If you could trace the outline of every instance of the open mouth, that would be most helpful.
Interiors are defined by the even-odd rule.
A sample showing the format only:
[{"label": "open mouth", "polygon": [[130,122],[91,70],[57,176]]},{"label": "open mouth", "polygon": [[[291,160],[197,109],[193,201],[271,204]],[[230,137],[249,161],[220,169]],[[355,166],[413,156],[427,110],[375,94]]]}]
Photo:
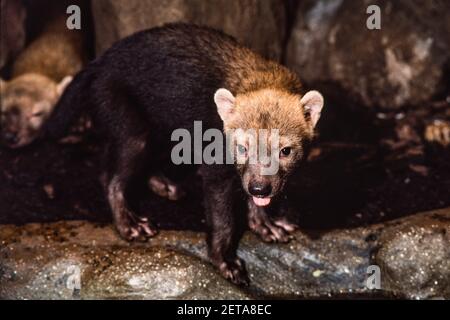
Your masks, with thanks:
[{"label": "open mouth", "polygon": [[262,197],[257,197],[253,196],[253,200],[256,205],[261,207],[269,205],[271,201],[271,199],[270,197],[260,198]]}]

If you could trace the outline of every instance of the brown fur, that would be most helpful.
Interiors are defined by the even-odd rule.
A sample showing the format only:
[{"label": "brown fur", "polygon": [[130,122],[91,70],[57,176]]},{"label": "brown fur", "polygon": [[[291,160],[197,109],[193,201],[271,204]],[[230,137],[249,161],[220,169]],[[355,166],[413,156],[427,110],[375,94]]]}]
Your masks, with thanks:
[{"label": "brown fur", "polygon": [[[220,55],[220,67],[225,69],[225,87],[236,95],[269,88],[289,92],[295,94],[300,94],[302,89],[301,83],[297,75],[285,67],[275,62],[266,59],[249,49],[235,42],[223,42],[215,44]],[[208,47],[210,42],[206,35],[203,41],[207,42],[204,46]],[[203,43],[199,41],[199,46],[203,46]]]},{"label": "brown fur", "polygon": [[80,31],[74,30],[69,30],[66,26],[66,16],[59,16],[48,24],[41,35],[29,45],[17,59],[13,66],[12,76],[15,77],[28,73],[35,73],[43,75],[58,82],[68,75],[74,76],[82,67],[85,59],[83,49],[83,37]]},{"label": "brown fur", "polygon": [[2,142],[10,147],[22,147],[32,142],[38,134],[41,127],[52,111],[65,87],[76,73],[82,68],[84,60],[82,35],[79,31],[66,29],[66,15],[60,15],[51,20],[40,35],[22,52],[14,63],[12,72],[13,78],[10,82],[2,82],[1,100],[2,124]]},{"label": "brown fur", "polygon": [[242,128],[243,129],[266,129],[277,128],[282,136],[293,136],[311,139],[313,135],[313,132],[307,123],[303,109],[300,104],[300,96],[292,94],[282,90],[269,88],[236,95],[236,114],[240,115],[234,118],[228,123],[226,123],[226,130]]},{"label": "brown fur", "polygon": [[0,89],[1,103],[1,116],[0,123],[3,137],[10,135],[14,135],[16,139],[3,138],[4,142],[11,147],[21,147],[33,141],[39,130],[53,109],[61,94],[70,79],[65,79],[59,84],[45,76],[33,73],[28,73],[15,78],[9,82],[1,81]]}]

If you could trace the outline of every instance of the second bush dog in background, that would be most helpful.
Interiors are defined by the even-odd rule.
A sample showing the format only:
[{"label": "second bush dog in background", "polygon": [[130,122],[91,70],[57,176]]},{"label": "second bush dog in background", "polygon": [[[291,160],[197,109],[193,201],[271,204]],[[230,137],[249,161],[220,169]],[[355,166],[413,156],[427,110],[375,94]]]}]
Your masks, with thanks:
[{"label": "second bush dog in background", "polygon": [[17,57],[12,67],[12,79],[8,81],[1,80],[1,109],[2,113],[1,126],[1,139],[3,143],[12,148],[22,147],[27,145],[35,139],[41,127],[48,117],[65,88],[75,74],[82,68],[85,57],[83,43],[83,37],[80,31],[66,29],[66,15],[59,15],[54,17],[44,26],[43,30],[31,44]]}]

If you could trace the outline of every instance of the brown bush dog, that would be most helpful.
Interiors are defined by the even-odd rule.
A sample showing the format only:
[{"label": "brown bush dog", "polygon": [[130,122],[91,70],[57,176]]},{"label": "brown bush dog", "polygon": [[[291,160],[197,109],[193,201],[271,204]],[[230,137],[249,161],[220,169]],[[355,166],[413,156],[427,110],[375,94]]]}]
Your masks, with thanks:
[{"label": "brown bush dog", "polygon": [[39,131],[53,109],[65,88],[72,79],[72,77],[64,78],[59,84],[45,76],[34,73],[27,73],[7,82],[0,79],[0,118],[1,142],[11,148],[17,148],[25,146],[32,142],[38,135]]},{"label": "brown bush dog", "polygon": [[35,140],[41,127],[52,111],[65,88],[75,74],[80,71],[84,63],[83,38],[80,31],[66,29],[66,15],[60,15],[50,20],[38,37],[17,57],[12,67],[12,81],[1,81],[0,105],[1,117],[1,143],[11,148],[23,147]]},{"label": "brown bush dog", "polygon": [[[260,169],[266,164],[246,162],[249,135],[236,132],[237,147],[230,150],[224,145],[224,152],[234,153],[244,161],[239,164],[185,164],[186,171],[199,169],[203,181],[205,214],[208,227],[207,240],[210,259],[224,277],[237,284],[249,283],[244,263],[237,255],[237,246],[245,225],[237,207],[245,201],[249,211],[248,219],[251,229],[267,241],[286,241],[293,227],[284,221],[273,221],[266,211],[267,206],[280,197],[287,178],[305,155],[307,146],[314,136],[314,128],[319,118],[323,103],[323,97],[315,90],[304,94],[297,76],[286,68],[274,62],[266,60],[238,43],[231,37],[210,28],[184,24],[173,24],[137,33],[118,42],[76,76],[64,93],[44,129],[43,137],[59,138],[82,111],[87,110],[92,114],[95,127],[101,131],[105,150],[105,172],[102,179],[118,233],[127,240],[139,240],[154,236],[157,232],[148,217],[140,217],[132,209],[132,186],[148,174],[155,174],[166,164],[176,143],[171,137],[175,129],[185,129],[192,134],[195,121],[201,121],[203,130],[216,129],[223,135],[235,128],[279,129],[279,171],[272,176],[261,176]],[[158,189],[169,191],[164,185],[164,178],[152,184]],[[275,141],[271,134],[263,145],[269,146]]]}]

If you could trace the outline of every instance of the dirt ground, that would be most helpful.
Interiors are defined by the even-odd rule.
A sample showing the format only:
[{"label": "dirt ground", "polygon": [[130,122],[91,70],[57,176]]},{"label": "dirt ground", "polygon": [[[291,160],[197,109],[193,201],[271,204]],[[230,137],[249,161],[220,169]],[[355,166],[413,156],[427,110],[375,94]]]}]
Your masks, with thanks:
[{"label": "dirt ground", "polygon": [[[421,211],[450,206],[450,150],[435,146],[426,146],[421,157],[397,157],[380,142],[393,133],[392,124],[379,125],[373,121],[374,115],[351,111],[338,110],[323,117],[319,129],[321,135],[308,161],[291,180],[288,199],[298,214],[297,219],[302,228],[323,230],[364,225],[400,217]],[[0,224],[22,224],[30,222],[49,222],[63,220],[83,219],[108,222],[111,218],[98,178],[100,168],[97,159],[100,147],[88,134],[82,143],[74,144],[39,143],[21,150],[10,150],[0,147]],[[140,211],[153,217],[153,221],[163,229],[181,229],[204,230],[204,223],[200,177],[192,177],[182,183],[188,194],[184,199],[174,202],[157,197],[149,191],[140,197]]]}]

